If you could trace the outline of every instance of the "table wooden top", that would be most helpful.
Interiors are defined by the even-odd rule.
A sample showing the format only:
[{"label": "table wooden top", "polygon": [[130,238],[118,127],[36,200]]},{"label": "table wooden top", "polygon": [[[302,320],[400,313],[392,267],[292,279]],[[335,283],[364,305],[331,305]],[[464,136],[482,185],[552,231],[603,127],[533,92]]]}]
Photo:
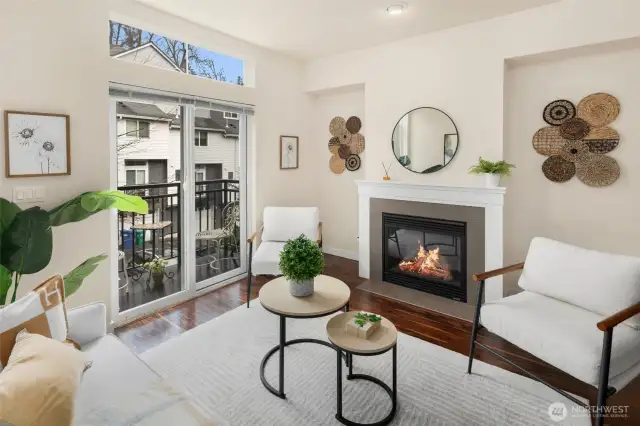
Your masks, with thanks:
[{"label": "table wooden top", "polygon": [[172,222],[170,221],[165,221],[161,222],[151,223],[142,224],[138,224],[131,226],[131,229],[138,230],[160,230],[168,227],[171,226]]},{"label": "table wooden top", "polygon": [[359,338],[345,332],[345,324],[352,319],[359,311],[350,311],[332,317],[327,324],[327,334],[330,341],[336,346],[352,353],[359,354],[372,354],[384,352],[394,346],[397,340],[397,331],[395,325],[383,317],[379,328],[372,333],[368,339]]},{"label": "table wooden top", "polygon": [[303,297],[295,297],[290,294],[288,279],[281,277],[273,280],[264,285],[260,290],[259,295],[259,300],[264,307],[272,312],[290,317],[306,318],[320,316],[338,311],[348,303],[350,296],[350,288],[343,282],[335,278],[323,275],[318,275],[314,281],[314,292],[311,296]]}]

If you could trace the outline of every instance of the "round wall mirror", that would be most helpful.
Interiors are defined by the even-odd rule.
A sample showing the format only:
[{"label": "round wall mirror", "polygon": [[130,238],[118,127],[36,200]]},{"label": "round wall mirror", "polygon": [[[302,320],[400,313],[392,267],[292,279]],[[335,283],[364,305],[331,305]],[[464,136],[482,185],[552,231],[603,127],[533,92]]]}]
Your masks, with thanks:
[{"label": "round wall mirror", "polygon": [[392,147],[397,160],[407,169],[416,173],[433,173],[445,167],[453,158],[458,150],[459,142],[459,137],[457,129],[452,119],[444,112],[435,108],[427,107],[421,107],[410,111],[400,118],[394,129],[392,137]]}]

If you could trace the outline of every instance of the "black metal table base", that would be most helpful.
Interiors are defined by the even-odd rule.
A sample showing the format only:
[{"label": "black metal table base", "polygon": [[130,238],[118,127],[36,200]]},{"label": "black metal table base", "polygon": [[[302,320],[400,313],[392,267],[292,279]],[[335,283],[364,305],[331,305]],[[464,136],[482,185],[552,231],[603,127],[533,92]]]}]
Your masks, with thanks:
[{"label": "black metal table base", "polygon": [[[392,362],[393,366],[392,375],[392,387],[390,387],[380,379],[366,374],[353,374],[353,354],[347,353],[350,361],[348,365],[349,371],[347,376],[347,380],[365,380],[379,385],[389,396],[392,402],[392,407],[390,413],[383,419],[377,422],[364,424],[352,421],[344,417],[342,413],[343,406],[342,401],[342,369],[341,356],[343,353],[337,348],[337,408],[336,419],[343,424],[350,426],[383,426],[389,424],[395,417],[397,406],[397,345],[394,345],[392,349],[393,358]],[[368,355],[357,354],[357,355],[370,356]],[[370,355],[379,355],[383,353]]]},{"label": "black metal table base", "polygon": [[[284,348],[291,345],[302,343],[313,343],[323,345],[335,350],[335,347],[329,342],[317,339],[307,338],[294,339],[286,342],[286,317],[280,315],[280,344],[275,346],[267,352],[267,354],[262,359],[260,367],[260,378],[265,388],[270,392],[279,398],[286,399],[286,396],[284,390]],[[264,371],[269,360],[276,352],[279,352],[279,377],[278,390],[266,380]],[[344,353],[340,353],[347,366],[351,366],[351,356]]]}]

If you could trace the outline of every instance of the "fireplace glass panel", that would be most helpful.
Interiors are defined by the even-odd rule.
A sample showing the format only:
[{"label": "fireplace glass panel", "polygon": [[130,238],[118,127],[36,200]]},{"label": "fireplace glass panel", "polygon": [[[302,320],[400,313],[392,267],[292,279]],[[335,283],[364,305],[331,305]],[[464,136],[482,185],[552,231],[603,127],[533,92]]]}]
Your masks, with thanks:
[{"label": "fireplace glass panel", "polygon": [[462,222],[446,221],[442,220],[399,215],[383,214],[384,231],[383,270],[383,280],[457,300],[466,300],[466,255],[465,236],[466,224]]}]

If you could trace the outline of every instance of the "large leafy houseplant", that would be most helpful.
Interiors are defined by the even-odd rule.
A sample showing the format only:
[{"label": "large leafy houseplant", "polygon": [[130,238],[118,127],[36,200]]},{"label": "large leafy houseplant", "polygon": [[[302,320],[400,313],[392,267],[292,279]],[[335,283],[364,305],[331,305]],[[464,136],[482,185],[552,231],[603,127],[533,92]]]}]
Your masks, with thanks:
[{"label": "large leafy houseplant", "polygon": [[324,259],[322,251],[316,242],[315,242],[303,235],[301,235],[295,239],[286,242],[280,254],[280,259],[279,266],[281,271],[285,278],[289,280],[291,294],[299,297],[312,295],[313,291],[313,280],[316,276],[320,275],[324,267]]},{"label": "large leafy houseplant", "polygon": [[[37,273],[48,265],[51,259],[53,247],[52,231],[51,227],[81,221],[101,211],[112,208],[122,211],[143,214],[148,213],[148,203],[139,197],[127,195],[119,191],[99,191],[83,193],[49,211],[36,206],[22,211],[16,204],[0,197],[0,306],[15,301],[18,287],[24,275]],[[98,255],[88,259],[64,276],[65,292],[68,297],[79,289],[85,278],[93,272],[106,255]],[[9,300],[9,292],[13,285],[13,291]]]}]

